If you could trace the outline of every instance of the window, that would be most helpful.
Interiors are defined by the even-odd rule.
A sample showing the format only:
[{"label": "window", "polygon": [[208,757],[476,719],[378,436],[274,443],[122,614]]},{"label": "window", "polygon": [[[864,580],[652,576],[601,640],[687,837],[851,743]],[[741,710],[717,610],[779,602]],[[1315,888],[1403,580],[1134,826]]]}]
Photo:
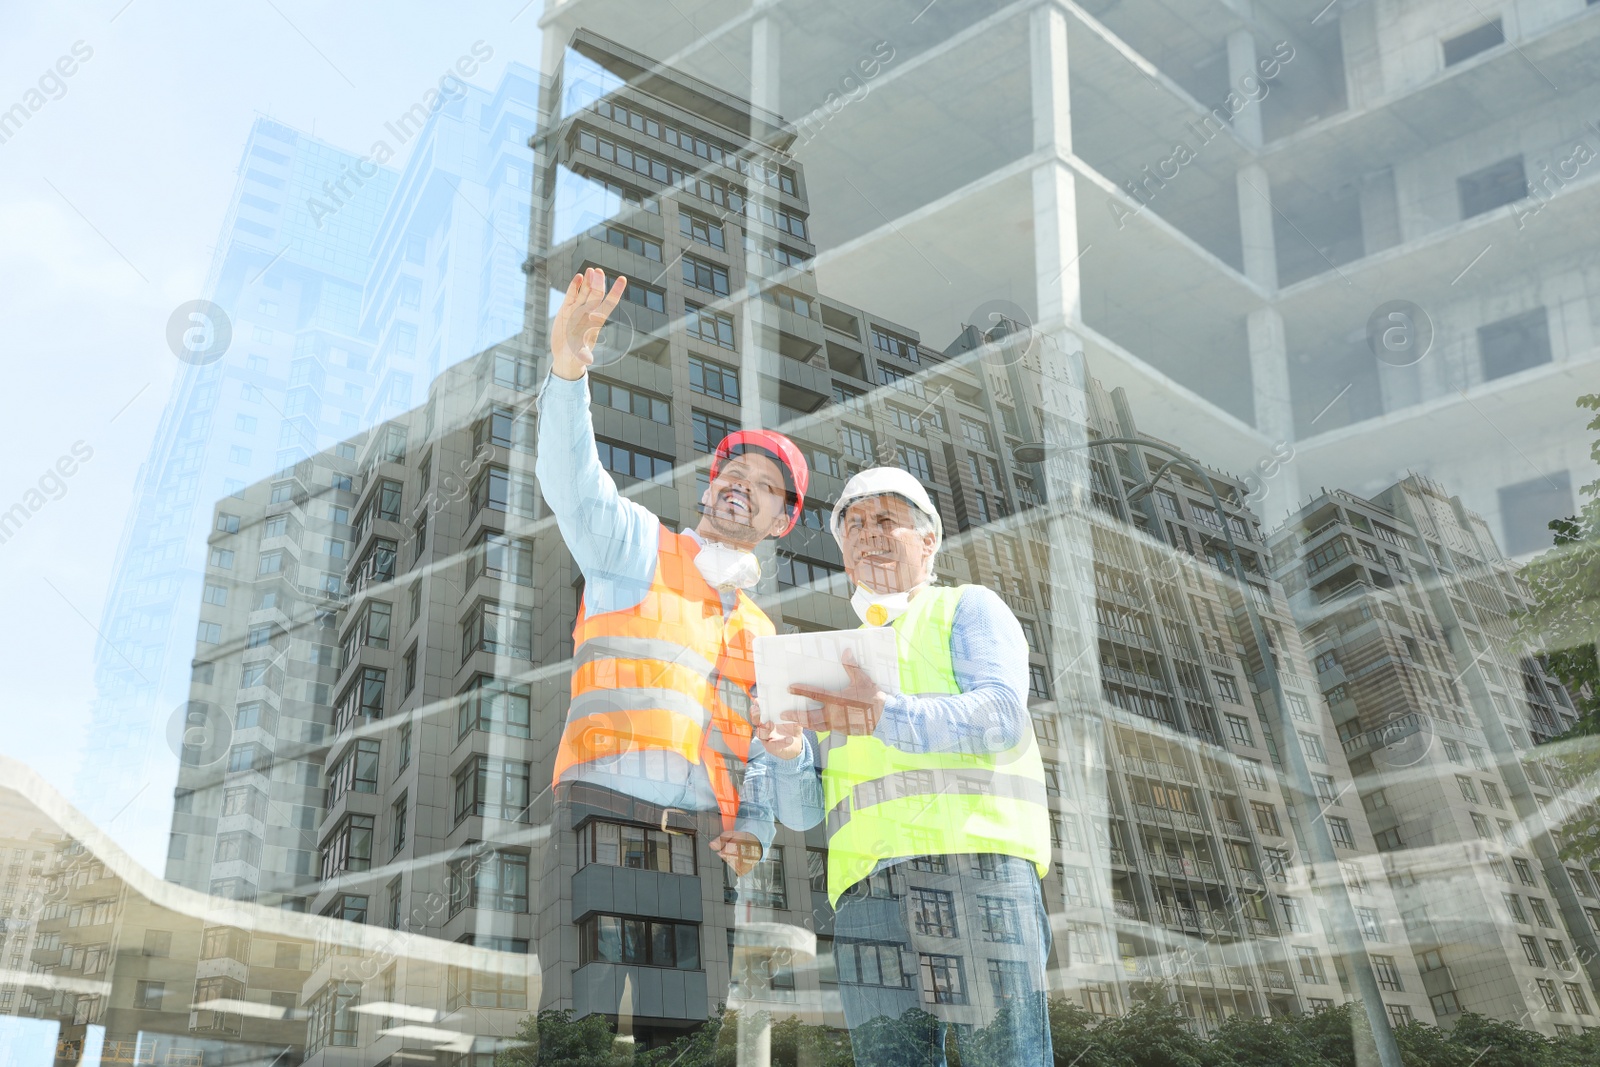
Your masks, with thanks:
[{"label": "window", "polygon": [[1028,996],[1033,992],[1027,964],[1023,961],[1009,960],[987,960],[987,971],[993,995],[997,1001],[1019,1000]]},{"label": "window", "polygon": [[218,863],[236,861],[259,865],[261,859],[262,841],[255,835],[245,831],[233,831],[218,834],[216,841],[215,859]]},{"label": "window", "polygon": [[1572,514],[1574,509],[1570,475],[1566,470],[1549,473],[1542,477],[1500,488],[1498,494],[1505,550],[1508,555],[1517,556],[1551,547],[1554,537],[1547,524],[1550,519]]},{"label": "window", "polygon": [[1508,915],[1514,922],[1526,924],[1527,920],[1520,898],[1515,894],[1502,894],[1503,902]]},{"label": "window", "polygon": [[951,891],[911,887],[912,911],[916,931],[919,935],[952,938],[958,936],[955,909]]},{"label": "window", "polygon": [[1319,952],[1314,947],[1296,946],[1295,951],[1299,964],[1300,975],[1303,980],[1312,984],[1326,984],[1326,976]]},{"label": "window", "polygon": [[160,981],[139,980],[136,985],[134,1008],[144,1010],[161,1010],[165,983]]},{"label": "window", "polygon": [[1252,759],[1241,759],[1239,767],[1245,786],[1252,789],[1264,790],[1268,787],[1264,776],[1261,761]]},{"label": "window", "polygon": [[1485,798],[1493,807],[1504,809],[1505,804],[1498,788],[1493,782],[1483,782],[1482,785]]},{"label": "window", "polygon": [[919,447],[903,444],[897,444],[896,449],[897,459],[901,467],[911,473],[921,482],[930,482],[934,479],[931,457],[927,451]]},{"label": "window", "polygon": [[1386,1010],[1393,1028],[1403,1028],[1414,1021],[1414,1016],[1410,1007],[1406,1005],[1386,1005]]},{"label": "window", "polygon": [[970,446],[979,447],[989,451],[993,449],[992,439],[988,426],[962,415],[961,420],[963,439]]},{"label": "window", "polygon": [[813,893],[825,893],[827,889],[827,854],[826,849],[808,848],[806,854],[808,880]]},{"label": "window", "polygon": [[[655,480],[668,485],[671,481],[671,473],[674,465],[672,457],[632,447],[603,438],[596,438],[596,444],[602,466],[615,475],[634,480]],[[530,481],[529,486],[531,494],[532,485]]]},{"label": "window", "polygon": [[736,404],[741,400],[738,374],[736,370],[723,364],[692,356],[689,359],[689,376],[690,386],[693,391],[713,398]]},{"label": "window", "polygon": [[[1224,699],[1236,704],[1241,703],[1240,694],[1236,681],[1232,676],[1217,672],[1213,672],[1214,683],[1219,695]],[[1249,744],[1250,742],[1247,737],[1242,743]],[[1245,731],[1248,735],[1248,726]]]},{"label": "window", "polygon": [[527,609],[485,600],[474,607],[462,625],[464,659],[477,652],[514,657],[526,660],[532,660],[532,613]]},{"label": "window", "polygon": [[1462,1010],[1457,993],[1453,990],[1449,990],[1430,997],[1430,1004],[1435,1014],[1439,1016],[1458,1013]]},{"label": "window", "polygon": [[1556,983],[1552,980],[1540,978],[1535,980],[1545,1006],[1549,1010],[1555,1012],[1563,1012],[1564,1008],[1557,989]]},{"label": "window", "polygon": [[1526,935],[1519,935],[1519,941],[1524,952],[1525,958],[1529,965],[1542,968],[1546,965],[1538,942],[1534,937]]},{"label": "window", "polygon": [[479,816],[508,821],[526,821],[528,816],[530,771],[528,763],[513,762],[477,755],[462,766],[454,775],[454,819],[456,825],[469,816]]},{"label": "window", "polygon": [[1489,380],[1513,374],[1552,361],[1546,308],[1541,308],[1480,327],[1477,332],[1484,379]]},{"label": "window", "polygon": [[1540,926],[1551,928],[1555,928],[1555,923],[1546,902],[1543,898],[1529,896],[1529,903],[1535,919]]},{"label": "window", "polygon": [[1288,896],[1278,896],[1278,902],[1284,928],[1292,932],[1305,932],[1309,930],[1302,903],[1296,899]]},{"label": "window", "polygon": [[721,223],[687,211],[679,210],[680,233],[697,242],[718,249],[725,249],[724,229]]},{"label": "window", "polygon": [[631,282],[622,297],[627,301],[647,310],[665,313],[665,295],[663,291],[647,284]]},{"label": "window", "polygon": [[1382,920],[1376,910],[1368,907],[1355,907],[1358,925],[1365,940],[1377,942],[1387,942]]},{"label": "window", "polygon": [[1478,836],[1482,839],[1489,840],[1493,840],[1493,833],[1488,819],[1484,816],[1475,812],[1471,812],[1470,817]]},{"label": "window", "polygon": [[694,835],[597,820],[582,825],[577,834],[578,865],[580,869],[591,863],[685,875],[696,874]]},{"label": "window", "polygon": [[1567,970],[1570,966],[1570,958],[1563,943],[1559,940],[1553,939],[1546,939],[1545,944],[1551,960],[1558,969]]},{"label": "window", "polygon": [[724,879],[724,900],[730,904],[738,900],[757,907],[780,909],[787,909],[787,894],[783,863],[783,847],[777,845],[770,847],[747,876],[743,887],[736,887],[731,868],[723,863]]},{"label": "window", "polygon": [[727,296],[729,292],[728,272],[724,267],[692,256],[684,255],[681,260],[683,282],[688,286],[718,296]]},{"label": "window", "polygon": [[362,669],[337,702],[334,712],[334,730],[336,735],[357,724],[358,718],[369,721],[383,718],[387,672],[380,668],[367,667]]},{"label": "window", "polygon": [[1254,744],[1252,732],[1248,720],[1240,716],[1225,714],[1224,719],[1230,737],[1234,742],[1242,745],[1253,746]]},{"label": "window", "polygon": [[920,954],[920,965],[922,981],[922,995],[924,1003],[957,1005],[967,1003],[967,993],[965,983],[962,957],[953,955],[929,954]]},{"label": "window", "polygon": [[1262,802],[1252,801],[1251,806],[1257,828],[1261,833],[1273,836],[1282,836],[1281,829],[1275,807],[1271,804]]},{"label": "window", "polygon": [[579,927],[580,949],[580,966],[598,962],[692,970],[701,969],[700,948],[700,927],[694,924],[665,922],[609,915],[597,915],[586,919]]},{"label": "window", "polygon": [[842,450],[846,456],[862,463],[870,464],[874,462],[876,453],[875,444],[871,432],[841,422],[839,429]]},{"label": "window", "polygon": [[662,245],[655,240],[609,224],[602,224],[591,229],[588,233],[589,237],[625,250],[655,262],[662,261]]},{"label": "window", "polygon": [[1576,1014],[1587,1015],[1591,1014],[1587,1000],[1580,985],[1576,983],[1565,983],[1565,989],[1573,1010]]},{"label": "window", "polygon": [[802,294],[780,286],[760,290],[759,297],[763,301],[802,317],[809,318],[816,317],[809,299]]},{"label": "window", "polygon": [[226,606],[228,598],[228,591],[226,587],[212,583],[205,583],[202,602],[217,606]]},{"label": "window", "polygon": [[706,343],[729,349],[735,349],[734,323],[731,316],[709,310],[693,303],[686,302],[685,324],[688,335]]},{"label": "window", "polygon": [[1302,748],[1307,758],[1315,762],[1324,764],[1328,762],[1324,747],[1319,736],[1300,731],[1299,736]]},{"label": "window", "polygon": [[[519,975],[488,971],[475,971],[453,966],[448,969],[446,980],[446,1009],[452,1012],[464,1007],[527,1010],[527,999],[526,978]],[[522,939],[496,938],[474,939],[473,944],[485,945],[491,941],[517,941]],[[457,1062],[470,1064],[478,1062],[469,1058]]]},{"label": "window", "polygon": [[[524,452],[533,452],[535,445],[535,421],[525,413],[519,413],[504,405],[495,405],[490,410],[488,416],[479,422],[474,429],[474,446],[478,447],[487,444]],[[427,487],[425,480],[421,491],[426,495]]]},{"label": "window", "polygon": [[1441,41],[1443,60],[1446,67],[1456,64],[1505,42],[1501,19],[1495,18],[1469,31]]},{"label": "window", "polygon": [[1336,793],[1334,780],[1330,776],[1313,773],[1312,778],[1315,793],[1319,801],[1325,806],[1335,806],[1340,794]]},{"label": "window", "polygon": [[1474,804],[1478,802],[1478,797],[1472,779],[1463,775],[1457,775],[1456,780],[1458,785],[1458,789],[1463,799]]},{"label": "window", "polygon": [[[478,478],[471,491],[472,515],[483,509],[496,510],[523,517],[533,517],[537,492],[532,478],[519,474],[512,474],[503,468],[491,467]],[[600,451],[602,465],[616,472],[616,467],[607,462],[609,457],[607,447],[602,444]],[[625,469],[620,473],[630,473]]]},{"label": "window", "polygon": [[666,399],[632,388],[611,383],[599,378],[591,378],[591,397],[594,404],[625,412],[665,425],[670,424],[670,404]]},{"label": "window", "polygon": [[1296,720],[1308,723],[1312,721],[1312,717],[1309,705],[1304,696],[1291,692],[1286,692],[1286,697],[1291,715]]},{"label": "window", "polygon": [[458,739],[471,730],[481,730],[525,738],[530,736],[530,688],[525,685],[505,682],[487,675],[479,675],[473,679],[464,693],[458,711]]},{"label": "window", "polygon": [[1348,820],[1341,817],[1327,816],[1326,821],[1330,835],[1335,845],[1345,848],[1354,848],[1355,844],[1351,830],[1351,826]]},{"label": "window", "polygon": [[1461,765],[1463,761],[1460,747],[1455,741],[1448,739],[1443,739],[1443,750],[1446,757],[1451,763]]},{"label": "window", "polygon": [[198,643],[219,644],[222,639],[222,631],[219,623],[201,621],[198,625],[197,636]]},{"label": "window", "polygon": [[1403,991],[1402,979],[1393,957],[1375,954],[1370,957],[1380,989],[1387,991]]},{"label": "window", "polygon": [[325,880],[345,871],[364,871],[370,869],[372,856],[372,843],[375,821],[372,816],[353,813],[345,816],[322,846],[321,877]]},{"label": "window", "polygon": [[1316,656],[1314,664],[1316,669],[1319,673],[1325,673],[1340,668],[1340,662],[1334,651],[1330,650]]},{"label": "window", "polygon": [[355,741],[347,753],[340,758],[328,772],[328,805],[333,805],[347,792],[375,793],[378,787],[380,743],[376,739],[362,738]]},{"label": "window", "polygon": [[495,851],[452,861],[449,865],[450,900],[449,913],[452,917],[465,907],[503,912],[524,913],[528,907],[528,857],[522,854]]},{"label": "window", "polygon": [[391,854],[398,854],[403,848],[406,841],[406,832],[408,799],[407,794],[402,793],[398,800],[391,806],[392,829]]},{"label": "window", "polygon": [[357,982],[329,982],[308,1003],[307,1055],[313,1055],[326,1046],[354,1047],[358,1044],[359,1016],[354,1009],[360,1004],[361,984]]},{"label": "window", "polygon": [[843,941],[835,939],[834,950],[837,974],[839,983],[892,988],[910,988],[911,976],[905,972],[901,946],[894,943]]},{"label": "window", "polygon": [[710,454],[725,437],[739,429],[738,423],[734,420],[699,410],[693,408],[692,413],[693,439],[694,448],[700,453]]},{"label": "window", "polygon": [[920,356],[916,342],[875,325],[871,329],[871,340],[875,349],[912,363],[920,363]]},{"label": "window", "polygon": [[829,580],[844,573],[841,567],[779,552],[777,556],[778,565],[777,580],[779,588],[800,587],[815,584],[825,588]]}]

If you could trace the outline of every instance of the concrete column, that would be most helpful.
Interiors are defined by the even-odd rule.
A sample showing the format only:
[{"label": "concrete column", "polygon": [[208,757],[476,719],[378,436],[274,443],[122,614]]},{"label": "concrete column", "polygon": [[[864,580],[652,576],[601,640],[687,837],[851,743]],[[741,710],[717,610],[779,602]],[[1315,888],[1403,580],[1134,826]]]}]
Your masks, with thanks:
[{"label": "concrete column", "polygon": [[1255,425],[1268,440],[1267,449],[1250,475],[1260,483],[1260,495],[1251,505],[1268,523],[1293,509],[1299,499],[1298,465],[1294,458],[1293,443],[1295,434],[1284,322],[1276,307],[1267,306],[1251,310],[1246,320]]},{"label": "concrete column", "polygon": [[[1040,164],[1033,172],[1034,230],[1037,284],[1037,316],[1040,323],[1053,326],[1078,321],[1081,317],[1081,290],[1078,266],[1079,252],[1074,173],[1052,158]],[[1030,47],[1034,148],[1040,152],[1072,152],[1066,14],[1053,6],[1035,8],[1030,17]]]},{"label": "concrete column", "polygon": [[[1241,29],[1229,33],[1226,44],[1229,85],[1231,91],[1238,91],[1243,79],[1259,77],[1256,65],[1257,60],[1255,40],[1249,30]],[[1263,144],[1262,101],[1247,104],[1234,118],[1232,124],[1236,133],[1249,145],[1259,148]]]},{"label": "concrete column", "polygon": [[1236,178],[1243,266],[1246,277],[1268,291],[1278,288],[1273,210],[1269,177],[1260,164],[1250,163],[1240,169]]}]

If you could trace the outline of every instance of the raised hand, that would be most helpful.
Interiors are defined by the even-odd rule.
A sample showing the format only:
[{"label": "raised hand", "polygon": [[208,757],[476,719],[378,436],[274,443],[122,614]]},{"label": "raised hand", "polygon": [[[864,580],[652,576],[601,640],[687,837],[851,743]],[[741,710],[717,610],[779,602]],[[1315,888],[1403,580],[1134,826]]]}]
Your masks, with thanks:
[{"label": "raised hand", "polygon": [[627,284],[626,278],[619,275],[607,294],[605,272],[597,267],[573,276],[561,306],[552,322],[551,339],[554,373],[563,379],[574,380],[582,378],[593,361],[593,345],[597,342],[600,331],[620,301]]},{"label": "raised hand", "polygon": [[840,658],[850,680],[843,690],[829,690],[810,685],[796,684],[789,686],[790,693],[821,703],[821,708],[797,713],[797,721],[806,728],[821,731],[839,731],[849,735],[869,735],[874,733],[883,714],[885,695],[867,673],[858,664],[850,650],[846,649]]}]

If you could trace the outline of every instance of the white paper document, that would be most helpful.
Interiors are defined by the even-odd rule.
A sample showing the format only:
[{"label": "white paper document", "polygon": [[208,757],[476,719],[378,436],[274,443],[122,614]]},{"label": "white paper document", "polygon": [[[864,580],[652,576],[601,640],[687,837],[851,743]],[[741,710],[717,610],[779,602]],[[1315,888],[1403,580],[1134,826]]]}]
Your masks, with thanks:
[{"label": "white paper document", "polygon": [[793,713],[816,706],[811,700],[789,693],[790,684],[804,684],[834,690],[846,688],[850,681],[842,661],[842,653],[848,648],[859,665],[885,693],[900,693],[898,652],[895,632],[890,626],[872,628],[756,637],[753,646],[757,691],[763,720],[771,722],[793,718]]}]

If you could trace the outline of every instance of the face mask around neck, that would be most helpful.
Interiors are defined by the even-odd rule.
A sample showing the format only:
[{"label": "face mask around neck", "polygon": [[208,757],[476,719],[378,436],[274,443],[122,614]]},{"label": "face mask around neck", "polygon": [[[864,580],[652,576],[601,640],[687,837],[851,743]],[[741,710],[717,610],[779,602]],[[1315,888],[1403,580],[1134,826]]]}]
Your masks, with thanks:
[{"label": "face mask around neck", "polygon": [[758,585],[761,575],[759,560],[753,553],[718,542],[704,541],[695,557],[695,563],[702,576],[710,586],[720,591],[732,588],[748,589]]},{"label": "face mask around neck", "polygon": [[923,583],[910,590],[889,594],[875,593],[858,584],[851,598],[851,606],[864,623],[873,626],[882,626],[892,622],[907,611],[912,595],[924,587],[928,583]]}]

